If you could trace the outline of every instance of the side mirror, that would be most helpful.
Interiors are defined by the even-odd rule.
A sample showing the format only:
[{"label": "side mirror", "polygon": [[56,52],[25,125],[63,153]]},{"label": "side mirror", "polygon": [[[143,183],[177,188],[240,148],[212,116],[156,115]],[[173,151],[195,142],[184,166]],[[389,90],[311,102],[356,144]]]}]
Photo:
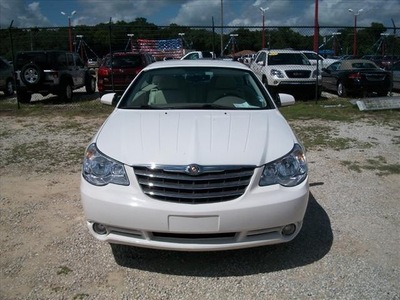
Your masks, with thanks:
[{"label": "side mirror", "polygon": [[278,107],[283,106],[287,106],[294,105],[295,103],[295,99],[292,95],[288,94],[280,93],[277,95],[277,99],[275,101]]},{"label": "side mirror", "polygon": [[104,95],[103,95],[100,100],[102,104],[110,105],[112,106],[116,106],[119,101],[121,97],[121,96],[116,93],[108,93]]}]

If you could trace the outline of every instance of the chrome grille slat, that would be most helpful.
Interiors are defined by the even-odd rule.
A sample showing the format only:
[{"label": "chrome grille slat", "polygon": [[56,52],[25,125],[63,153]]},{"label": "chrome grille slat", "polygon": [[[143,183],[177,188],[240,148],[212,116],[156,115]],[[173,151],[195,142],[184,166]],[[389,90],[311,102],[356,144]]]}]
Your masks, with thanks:
[{"label": "chrome grille slat", "polygon": [[[183,183],[185,182],[171,182],[171,183],[163,181],[151,181],[140,179],[138,181],[140,185],[147,186],[151,186],[159,188],[177,188],[185,190],[201,190],[208,189],[221,188],[221,183],[199,183],[193,184],[193,182]],[[250,181],[248,178],[248,180],[244,180],[226,181],[223,183],[225,187],[236,187],[241,185],[246,187]]]},{"label": "chrome grille slat", "polygon": [[[188,178],[188,175],[184,173],[179,171],[173,172],[174,171],[167,172],[160,169],[148,169],[144,170],[135,168],[135,172],[136,176],[142,176],[146,177],[159,178],[175,180],[184,180]],[[218,172],[212,171],[214,172],[206,173],[202,176],[197,177],[189,176],[191,181],[214,180],[221,178],[221,174],[217,174],[223,171]],[[228,174],[224,174],[224,178],[236,178],[240,176],[251,176],[253,173],[253,169],[248,171],[234,172],[233,171]]]},{"label": "chrome grille slat", "polygon": [[251,178],[254,173],[255,166],[219,166],[221,167],[208,166],[204,167],[202,173],[194,176],[185,173],[186,166],[135,166],[133,168],[138,182],[143,192],[150,197],[157,200],[181,203],[196,204],[221,202],[235,199],[242,196],[250,182]]}]

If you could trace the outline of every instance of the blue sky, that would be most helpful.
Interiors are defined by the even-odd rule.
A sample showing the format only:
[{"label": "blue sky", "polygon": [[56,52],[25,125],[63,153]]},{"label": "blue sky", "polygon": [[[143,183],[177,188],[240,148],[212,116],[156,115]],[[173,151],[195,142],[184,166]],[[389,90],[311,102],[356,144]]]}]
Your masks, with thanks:
[{"label": "blue sky", "polygon": [[[121,20],[129,22],[139,17],[146,18],[148,22],[163,26],[173,23],[186,26],[211,26],[213,17],[216,25],[221,25],[221,2],[223,6],[223,24],[234,26],[262,26],[262,16],[259,7],[268,8],[265,14],[265,26],[312,26],[314,22],[314,0],[162,0],[24,0],[0,0],[0,28],[7,28],[14,19],[13,26],[23,28],[36,26],[45,27],[68,26],[68,17],[61,14],[61,10],[69,16],[73,10],[77,13],[71,17],[71,24],[76,25],[93,25],[101,23],[107,23],[111,18],[113,22]],[[354,15],[348,11],[349,7],[355,11],[362,9],[357,19],[358,26],[369,26],[373,22],[381,23],[391,28],[393,18],[397,27],[400,27],[400,0],[319,0],[319,22],[321,26],[353,26]]]}]

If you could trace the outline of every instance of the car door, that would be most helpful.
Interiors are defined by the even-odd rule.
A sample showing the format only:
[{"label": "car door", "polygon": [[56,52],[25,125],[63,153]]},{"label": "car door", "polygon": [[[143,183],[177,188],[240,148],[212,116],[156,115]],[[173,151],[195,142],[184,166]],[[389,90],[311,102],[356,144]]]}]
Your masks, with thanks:
[{"label": "car door", "polygon": [[264,52],[260,52],[257,56],[254,61],[251,65],[251,68],[256,75],[261,81],[262,79],[262,75],[264,71],[265,67],[266,59],[266,53]]},{"label": "car door", "polygon": [[74,70],[74,83],[75,87],[80,87],[85,85],[86,68],[85,67],[84,63],[80,57],[77,53],[73,53],[75,69]]},{"label": "car door", "polygon": [[340,68],[340,62],[335,62],[330,65],[322,70],[322,83],[324,88],[330,90],[336,90],[336,86],[338,73],[338,69]]}]

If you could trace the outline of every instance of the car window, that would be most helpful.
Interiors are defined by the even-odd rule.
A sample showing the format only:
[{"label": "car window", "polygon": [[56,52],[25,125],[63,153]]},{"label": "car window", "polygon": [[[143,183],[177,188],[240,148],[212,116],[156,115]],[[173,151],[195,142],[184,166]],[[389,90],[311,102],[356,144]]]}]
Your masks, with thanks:
[{"label": "car window", "polygon": [[67,66],[67,62],[66,55],[63,53],[59,53],[56,58],[57,64],[59,66],[65,66],[63,67]]},{"label": "car window", "polygon": [[265,61],[266,56],[265,52],[261,52],[257,57],[256,59],[256,63],[262,62],[263,64]]},{"label": "car window", "polygon": [[71,53],[67,53],[67,62],[68,66],[73,67],[75,65],[73,55]]},{"label": "car window", "polygon": [[374,64],[365,62],[361,62],[357,63],[352,63],[352,68],[363,68],[361,69],[374,68],[375,70],[376,66]]},{"label": "car window", "polygon": [[310,65],[310,63],[306,57],[299,53],[284,53],[270,52],[268,56],[268,65]]},{"label": "car window", "polygon": [[212,54],[209,52],[204,51],[203,53],[202,51],[203,58],[212,58]]},{"label": "car window", "polygon": [[74,57],[75,61],[75,65],[83,68],[84,66],[84,64],[82,60],[79,55],[75,54]]},{"label": "car window", "polygon": [[[112,59],[112,64],[114,68],[134,68],[142,66],[142,60],[140,55],[117,55],[119,56],[114,56]],[[109,57],[105,63],[107,67],[111,67],[111,58]]]},{"label": "car window", "polygon": [[308,52],[304,52],[303,54],[309,59],[315,60],[319,59],[323,59],[316,54],[317,53]]},{"label": "car window", "polygon": [[126,92],[118,108],[132,109],[135,108],[163,108],[186,109],[252,109],[269,108],[273,107],[272,101],[262,85],[252,72],[245,70],[237,70],[226,68],[176,67],[145,71],[140,74]]},{"label": "car window", "polygon": [[17,69],[21,69],[25,64],[32,63],[36,64],[43,68],[48,67],[48,61],[47,54],[44,52],[40,53],[32,52],[23,53],[23,52],[17,54],[16,63],[16,67]]},{"label": "car window", "polygon": [[341,62],[340,64],[340,62],[336,62],[334,63],[333,63],[327,67],[328,70],[333,71],[340,69]]}]

